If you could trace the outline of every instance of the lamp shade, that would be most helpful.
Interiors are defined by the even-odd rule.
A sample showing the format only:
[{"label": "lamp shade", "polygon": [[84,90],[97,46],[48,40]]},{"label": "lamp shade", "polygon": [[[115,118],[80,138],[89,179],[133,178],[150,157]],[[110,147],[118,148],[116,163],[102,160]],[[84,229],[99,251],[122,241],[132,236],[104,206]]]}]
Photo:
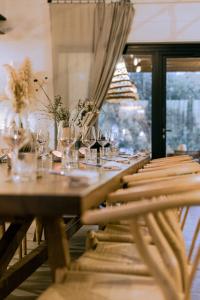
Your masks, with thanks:
[{"label": "lamp shade", "polygon": [[133,101],[138,100],[139,100],[139,98],[135,84],[130,80],[129,75],[126,68],[125,62],[122,59],[117,65],[114,74],[109,88],[105,100],[110,103],[119,103],[123,100]]}]

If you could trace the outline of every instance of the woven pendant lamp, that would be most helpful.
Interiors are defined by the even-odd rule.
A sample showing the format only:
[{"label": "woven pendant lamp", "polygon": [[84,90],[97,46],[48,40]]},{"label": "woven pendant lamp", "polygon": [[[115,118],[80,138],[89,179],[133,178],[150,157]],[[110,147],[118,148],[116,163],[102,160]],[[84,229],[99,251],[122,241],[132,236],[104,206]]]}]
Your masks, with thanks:
[{"label": "woven pendant lamp", "polygon": [[121,60],[117,65],[109,88],[105,100],[110,103],[121,103],[122,100],[132,101],[139,100],[139,98],[135,84],[130,80],[126,67],[124,60]]}]

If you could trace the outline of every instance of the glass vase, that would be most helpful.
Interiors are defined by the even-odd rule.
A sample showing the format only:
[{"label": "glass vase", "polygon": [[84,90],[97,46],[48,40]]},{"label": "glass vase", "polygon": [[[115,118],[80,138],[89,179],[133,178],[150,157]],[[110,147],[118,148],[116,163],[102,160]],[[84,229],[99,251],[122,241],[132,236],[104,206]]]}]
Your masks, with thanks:
[{"label": "glass vase", "polygon": [[13,181],[19,181],[20,179],[17,174],[18,167],[19,151],[25,150],[22,148],[29,143],[30,143],[31,137],[28,125],[28,122],[25,114],[23,115],[19,113],[13,112],[7,116],[7,117],[2,130],[2,137],[5,144],[7,145],[10,156],[11,176]]}]

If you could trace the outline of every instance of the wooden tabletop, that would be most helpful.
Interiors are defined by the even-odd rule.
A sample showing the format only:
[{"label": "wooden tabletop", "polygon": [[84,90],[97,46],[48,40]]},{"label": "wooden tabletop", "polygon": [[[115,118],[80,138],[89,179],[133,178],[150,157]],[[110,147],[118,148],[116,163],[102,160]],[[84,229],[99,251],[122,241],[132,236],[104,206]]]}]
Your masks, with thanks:
[{"label": "wooden tabletop", "polygon": [[[52,216],[68,214],[79,214],[88,208],[95,207],[106,199],[107,194],[120,186],[120,181],[122,176],[136,172],[139,167],[150,159],[144,156],[139,158],[131,160],[131,164],[119,164],[120,170],[112,171],[97,167],[89,167],[80,163],[80,168],[89,171],[93,171],[96,179],[92,184],[86,187],[81,186],[74,187],[70,186],[67,177],[63,176],[49,174],[45,174],[35,182],[14,183],[7,179],[8,173],[7,164],[0,164],[0,217],[25,216]],[[60,169],[60,165],[58,164],[54,164],[54,168]]]}]

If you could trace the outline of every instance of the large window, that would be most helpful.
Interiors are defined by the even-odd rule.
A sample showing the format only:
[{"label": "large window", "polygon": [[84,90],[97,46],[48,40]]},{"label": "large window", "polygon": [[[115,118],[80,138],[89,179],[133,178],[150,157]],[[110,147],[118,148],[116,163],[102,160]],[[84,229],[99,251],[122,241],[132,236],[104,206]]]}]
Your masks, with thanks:
[{"label": "large window", "polygon": [[167,58],[167,83],[166,87],[167,95],[167,109],[166,120],[167,124],[166,128],[168,129],[166,139],[167,149],[167,153],[173,153],[180,149],[184,149],[190,151],[195,151],[200,150],[200,118],[199,120],[200,112],[200,58]]},{"label": "large window", "polygon": [[[142,56],[138,57],[131,55],[124,55],[124,60],[129,82],[132,84],[132,89],[135,89],[136,97],[131,97],[130,92],[128,88],[129,84],[127,81],[127,76],[125,79],[125,73],[124,71],[115,73],[108,95],[114,94],[113,85],[118,83],[116,95],[114,100],[108,96],[101,110],[99,118],[99,125],[103,132],[110,130],[116,133],[119,147],[122,151],[133,152],[144,150],[151,151],[151,88],[152,84],[151,65],[151,56]],[[126,94],[123,93],[123,88],[126,88]]]},{"label": "large window", "polygon": [[99,120],[100,126],[106,130],[109,128],[118,132],[119,147],[136,151],[151,148],[152,158],[157,158],[165,156],[167,154],[176,154],[179,149],[191,151],[200,151],[200,123],[199,118],[200,96],[200,43],[139,43],[137,44],[128,44],[125,49],[124,60],[130,81],[137,87],[139,97],[138,101],[130,101],[126,102],[124,98],[118,99],[117,103],[111,103],[108,98],[103,105]]}]

